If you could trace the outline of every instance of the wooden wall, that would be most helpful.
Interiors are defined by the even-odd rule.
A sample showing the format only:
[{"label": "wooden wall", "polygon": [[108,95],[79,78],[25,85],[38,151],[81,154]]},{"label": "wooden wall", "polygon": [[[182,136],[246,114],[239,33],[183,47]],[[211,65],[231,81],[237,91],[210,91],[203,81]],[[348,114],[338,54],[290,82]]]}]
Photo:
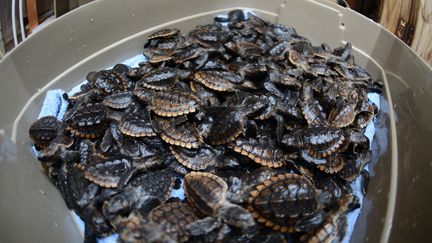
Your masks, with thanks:
[{"label": "wooden wall", "polygon": [[432,0],[420,0],[419,10],[416,25],[416,29],[415,34],[413,39],[412,48],[423,58],[428,62],[432,68]]},{"label": "wooden wall", "polygon": [[412,41],[410,44],[413,49],[432,67],[432,0],[383,0],[381,8],[380,24],[395,34],[397,33],[400,17],[414,26],[414,30]]}]

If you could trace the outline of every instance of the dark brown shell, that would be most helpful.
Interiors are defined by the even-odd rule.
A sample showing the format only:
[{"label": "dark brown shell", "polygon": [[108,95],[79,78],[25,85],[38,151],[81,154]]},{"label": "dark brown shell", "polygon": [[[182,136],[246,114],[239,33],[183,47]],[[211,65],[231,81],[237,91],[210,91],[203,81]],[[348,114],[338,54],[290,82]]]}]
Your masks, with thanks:
[{"label": "dark brown shell", "polygon": [[60,128],[60,124],[56,117],[52,116],[45,116],[32,123],[29,129],[29,136],[38,147],[41,148],[47,147],[50,142],[57,136],[58,130]]},{"label": "dark brown shell", "polygon": [[181,63],[197,58],[200,54],[200,49],[195,45],[189,45],[185,47],[177,50],[175,51],[174,55],[176,63]]},{"label": "dark brown shell", "polygon": [[305,102],[304,103],[301,107],[301,111],[309,126],[316,126],[325,125],[327,124],[326,115],[324,112],[322,107],[317,100],[313,99],[312,100]]},{"label": "dark brown shell", "polygon": [[107,124],[106,110],[104,106],[100,103],[88,103],[78,108],[78,109],[74,115],[66,120],[66,129],[70,131],[76,136],[83,138],[95,138],[100,136],[104,134]]},{"label": "dark brown shell", "polygon": [[343,128],[344,127],[350,126],[354,121],[357,113],[355,109],[357,104],[353,103],[343,102],[342,103],[338,103],[336,107],[330,112],[328,120],[331,127]]},{"label": "dark brown shell", "polygon": [[302,84],[301,83],[297,78],[292,76],[287,72],[277,71],[276,70],[271,72],[270,71],[269,78],[270,82],[290,87],[300,88]]},{"label": "dark brown shell", "polygon": [[344,161],[342,157],[338,155],[332,155],[330,156],[325,158],[327,163],[318,165],[317,166],[320,170],[326,172],[324,173],[333,174],[339,172],[344,166],[345,165]]},{"label": "dark brown shell", "polygon": [[127,187],[136,188],[141,187],[146,193],[159,199],[160,202],[165,202],[169,198],[172,191],[175,185],[175,178],[173,174],[167,171],[158,171],[154,172],[148,172],[139,175],[131,179]]},{"label": "dark brown shell", "polygon": [[314,157],[316,156],[310,154],[308,150],[303,150],[300,155],[306,161],[315,165],[322,171],[329,174],[333,174],[338,172],[343,169],[344,165],[345,165],[344,160],[341,155],[337,154],[333,154],[327,157],[321,158],[323,157]]},{"label": "dark brown shell", "polygon": [[150,89],[158,90],[160,91],[169,89],[173,87],[177,79],[176,69],[169,67],[162,67],[164,68],[159,68],[147,73],[138,81],[137,86],[138,87],[142,87]]},{"label": "dark brown shell", "polygon": [[164,50],[160,49],[146,49],[143,54],[149,59],[148,62],[152,64],[156,64],[171,60],[173,59],[173,56],[171,51]]},{"label": "dark brown shell", "polygon": [[131,169],[132,165],[128,159],[124,158],[108,158],[108,159],[100,163],[85,167],[84,174],[85,178],[91,181],[100,186],[108,188],[116,188],[121,180],[122,176]]},{"label": "dark brown shell", "polygon": [[267,140],[258,141],[252,138],[247,139],[237,139],[233,142],[228,145],[230,147],[236,152],[243,155],[248,157],[257,163],[264,166],[277,168],[283,166],[285,163],[285,157],[282,150],[278,149],[271,145],[271,142]]},{"label": "dark brown shell", "polygon": [[215,215],[218,209],[223,205],[228,187],[225,181],[216,175],[204,172],[194,172],[194,171],[185,175],[184,180],[184,187],[187,198],[191,205],[196,209],[199,214],[208,216]]},{"label": "dark brown shell", "polygon": [[320,227],[309,233],[302,236],[300,239],[303,242],[340,242],[345,234],[347,225],[347,220],[346,215],[349,210],[351,206],[350,204],[354,201],[354,197],[351,195],[347,195],[339,200],[337,208],[331,211]]},{"label": "dark brown shell", "polygon": [[303,217],[314,214],[318,209],[318,197],[315,189],[311,182],[302,176],[294,174],[284,174],[282,175],[275,176],[257,186],[255,190],[251,192],[248,200],[249,204],[249,209],[258,222],[276,231],[287,232],[295,232],[294,224]]},{"label": "dark brown shell", "polygon": [[171,38],[178,34],[181,31],[178,29],[169,29],[165,28],[167,29],[162,29],[151,34],[148,38],[148,40],[150,40],[160,38]]},{"label": "dark brown shell", "polygon": [[186,226],[191,223],[195,221],[197,218],[193,210],[187,203],[178,202],[174,202],[161,205],[152,210],[150,217],[150,220],[155,223],[160,225],[162,230],[167,234],[173,239],[180,242],[185,242],[190,238],[186,233]]},{"label": "dark brown shell", "polygon": [[293,49],[292,48],[289,52],[288,57],[289,61],[294,65],[306,71],[307,70],[309,69],[309,66],[307,58],[300,53]]},{"label": "dark brown shell", "polygon": [[118,92],[120,93],[115,93],[105,97],[103,101],[103,104],[108,107],[115,109],[123,109],[129,106],[132,102],[132,93],[130,92]]},{"label": "dark brown shell", "polygon": [[190,33],[190,34],[195,40],[198,44],[204,47],[209,47],[216,46],[221,44],[225,41],[227,37],[226,33],[219,31],[198,30]]},{"label": "dark brown shell", "polygon": [[168,118],[161,118],[155,117],[152,122],[155,129],[159,134],[162,139],[169,144],[183,147],[188,148],[197,148],[203,143],[203,139],[197,128],[189,122],[184,122],[177,125],[176,119]]},{"label": "dark brown shell", "polygon": [[155,136],[157,135],[153,128],[152,124],[151,124],[149,119],[145,114],[135,113],[126,113],[122,118],[119,124],[119,128],[118,128],[120,132],[126,135],[134,137],[144,137]]},{"label": "dark brown shell", "polygon": [[110,70],[102,70],[95,74],[94,78],[91,83],[93,88],[94,87],[99,90],[103,93],[106,94],[110,94],[116,91],[120,90],[124,90],[126,89],[126,85],[124,81],[120,75],[114,71]]},{"label": "dark brown shell", "polygon": [[167,117],[172,117],[184,115],[191,113],[196,112],[200,105],[200,100],[196,96],[192,94],[187,92],[175,91],[176,90],[161,92],[150,92],[144,89],[142,90],[135,91],[136,96],[145,102],[148,102],[149,110],[154,111],[157,115]]},{"label": "dark brown shell", "polygon": [[238,75],[230,72],[222,71],[197,71],[194,76],[195,80],[201,83],[205,86],[213,90],[218,91],[232,91],[235,89],[235,85],[242,82],[244,80]]},{"label": "dark brown shell", "polygon": [[170,146],[170,150],[180,164],[192,170],[202,170],[207,168],[207,167],[215,164],[216,154],[212,149],[206,147],[202,147],[196,150],[193,150],[174,146]]},{"label": "dark brown shell", "polygon": [[309,128],[304,136],[304,140],[305,146],[308,151],[312,156],[317,157],[326,157],[338,151],[343,146],[345,141],[345,137],[343,131],[339,129],[328,128],[322,127],[312,127],[314,128]]},{"label": "dark brown shell", "polygon": [[351,182],[355,180],[360,175],[362,170],[363,170],[364,166],[370,162],[372,158],[372,154],[369,150],[367,152],[359,154],[357,158],[345,158],[344,163],[345,161],[345,164],[341,171],[339,171],[338,175],[344,179],[346,181]]},{"label": "dark brown shell", "polygon": [[282,41],[270,49],[269,54],[276,60],[280,61],[285,59],[285,55],[288,51],[289,49],[290,43],[286,41]]},{"label": "dark brown shell", "polygon": [[210,144],[215,145],[219,145],[228,143],[232,141],[237,138],[240,134],[244,132],[246,119],[244,115],[239,112],[233,111],[226,111],[229,113],[221,112],[215,119],[206,138]]}]

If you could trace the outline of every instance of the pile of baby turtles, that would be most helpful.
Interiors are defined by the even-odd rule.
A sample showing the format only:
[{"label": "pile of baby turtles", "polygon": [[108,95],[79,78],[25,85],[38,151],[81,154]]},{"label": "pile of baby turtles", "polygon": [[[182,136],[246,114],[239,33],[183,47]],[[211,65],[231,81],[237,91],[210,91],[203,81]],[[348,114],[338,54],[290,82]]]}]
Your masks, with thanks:
[{"label": "pile of baby turtles", "polygon": [[[372,158],[368,139],[363,133],[378,109],[368,101],[367,94],[372,92],[381,93],[382,83],[373,80],[365,69],[355,64],[349,43],[333,50],[326,43],[316,47],[307,39],[297,34],[294,29],[280,24],[273,24],[254,15],[236,9],[224,17],[217,17],[212,25],[198,26],[187,35],[182,35],[178,29],[162,29],[150,35],[144,46],[144,54],[148,61],[140,63],[138,68],[117,64],[112,69],[89,73],[80,91],[72,96],[64,95],[69,104],[62,122],[51,116],[42,117],[31,125],[29,134],[39,152],[38,157],[46,173],[62,194],[68,207],[76,212],[85,223],[85,241],[90,242],[117,232],[121,242],[286,242],[290,241],[329,242],[341,240],[345,233],[347,222],[346,214],[359,206],[359,199],[352,193],[351,182],[362,176],[367,183],[367,173],[363,168]],[[172,191],[184,188],[184,198],[172,196]]]}]

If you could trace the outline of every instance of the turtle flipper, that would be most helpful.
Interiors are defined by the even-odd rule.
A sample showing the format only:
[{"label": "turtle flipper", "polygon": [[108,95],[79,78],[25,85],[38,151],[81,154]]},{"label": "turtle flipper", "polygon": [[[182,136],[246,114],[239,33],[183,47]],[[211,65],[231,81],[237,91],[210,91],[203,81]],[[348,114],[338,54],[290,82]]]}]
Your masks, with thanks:
[{"label": "turtle flipper", "polygon": [[186,226],[186,231],[189,235],[194,236],[205,235],[216,229],[220,227],[222,223],[220,219],[219,218],[209,217],[205,217],[207,218],[200,219],[193,222]]},{"label": "turtle flipper", "polygon": [[219,217],[223,219],[227,224],[244,229],[246,229],[255,225],[255,221],[254,221],[253,217],[249,211],[238,205],[237,205],[229,203],[224,205],[218,210],[218,213]]}]

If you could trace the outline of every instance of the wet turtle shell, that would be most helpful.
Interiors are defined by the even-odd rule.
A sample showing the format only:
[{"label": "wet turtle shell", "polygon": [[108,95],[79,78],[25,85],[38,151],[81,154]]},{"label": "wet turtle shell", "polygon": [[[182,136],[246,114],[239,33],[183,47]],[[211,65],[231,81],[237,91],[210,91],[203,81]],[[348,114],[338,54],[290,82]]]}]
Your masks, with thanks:
[{"label": "wet turtle shell", "polygon": [[235,110],[231,110],[221,109],[219,114],[215,118],[212,124],[206,137],[206,139],[210,144],[215,145],[219,145],[228,143],[232,141],[237,138],[240,134],[244,132],[246,120],[246,116],[241,112]]},{"label": "wet turtle shell", "polygon": [[345,181],[351,182],[358,178],[360,175],[365,165],[367,165],[372,159],[372,154],[369,150],[365,152],[360,154],[354,158],[344,158],[344,166],[341,171],[339,171],[338,175],[342,177]]},{"label": "wet turtle shell", "polygon": [[317,158],[326,157],[343,149],[346,140],[344,131],[340,129],[324,127],[312,127],[302,130],[297,130],[290,134],[286,134],[283,136],[282,143],[283,144],[288,147],[293,147],[300,148],[304,147],[310,155]]},{"label": "wet turtle shell", "polygon": [[36,121],[32,123],[29,129],[29,135],[30,137],[37,147],[42,148],[47,147],[52,140],[56,137],[60,128],[60,123],[55,116],[46,116],[40,118]]},{"label": "wet turtle shell", "polygon": [[352,195],[346,195],[338,201],[338,207],[330,212],[324,222],[318,228],[313,231],[302,236],[300,239],[303,242],[317,243],[320,242],[337,242],[342,240],[345,234],[347,225],[347,220],[346,215],[349,211],[358,206],[358,198]]},{"label": "wet turtle shell", "polygon": [[115,109],[123,109],[127,107],[132,103],[132,99],[133,97],[131,92],[125,91],[127,92],[123,92],[115,93],[105,97],[102,103],[106,106]]},{"label": "wet turtle shell", "polygon": [[155,136],[157,135],[153,128],[153,127],[147,115],[140,113],[126,113],[122,118],[119,124],[119,131],[124,134],[133,137],[146,137]]},{"label": "wet turtle shell", "polygon": [[116,91],[122,90],[126,90],[127,86],[127,84],[123,78],[121,74],[117,73],[114,69],[112,70],[103,70],[94,75],[93,79],[91,81],[91,85],[99,90],[104,94],[110,94]]},{"label": "wet turtle shell", "polygon": [[96,138],[104,134],[107,124],[106,110],[104,106],[100,103],[87,103],[79,107],[74,115],[66,120],[66,130],[68,130],[76,136],[83,138]]},{"label": "wet turtle shell", "polygon": [[233,142],[228,145],[231,148],[236,152],[243,155],[264,166],[277,168],[283,166],[285,163],[285,157],[282,150],[278,149],[271,145],[271,142],[267,140],[261,140],[259,141],[252,138],[247,139],[237,139]]},{"label": "wet turtle shell", "polygon": [[167,117],[172,117],[184,115],[196,112],[200,105],[200,100],[194,95],[190,93],[173,90],[169,91],[161,92],[154,92],[142,89],[135,91],[136,96],[140,99],[145,102],[149,104],[149,109],[157,114],[157,115]]},{"label": "wet turtle shell", "polygon": [[151,221],[161,226],[162,231],[169,235],[171,238],[180,242],[185,242],[190,238],[186,233],[186,226],[196,220],[197,218],[193,210],[187,203],[179,202],[174,202],[172,203],[163,204],[153,209],[149,217]]},{"label": "wet turtle shell", "polygon": [[[134,177],[128,182],[128,187],[134,189],[140,187],[139,189],[148,194],[156,198],[161,202],[165,202],[169,198],[172,191],[175,185],[175,179],[174,174],[168,171],[164,170],[163,171],[147,172]],[[136,199],[139,200],[139,198]]]},{"label": "wet turtle shell", "polygon": [[317,168],[324,172],[329,174],[333,174],[338,172],[343,169],[344,165],[345,165],[344,160],[342,156],[338,154],[333,154],[327,157],[322,158],[318,158],[313,155],[312,155],[306,150],[302,150],[304,151],[301,151],[300,155],[304,160],[317,166]]},{"label": "wet turtle shell", "polygon": [[312,183],[302,176],[294,174],[282,174],[271,178],[256,186],[255,190],[251,192],[248,201],[249,205],[249,209],[258,222],[276,231],[287,232],[294,232],[297,221],[303,218],[303,217],[313,215],[319,208],[317,193]]},{"label": "wet turtle shell", "polygon": [[67,163],[74,163],[78,162],[80,157],[78,152],[70,149],[74,143],[74,139],[68,136],[61,135],[53,139],[49,145],[41,150],[38,155],[38,160],[45,163],[55,163],[60,161]]},{"label": "wet turtle shell", "polygon": [[169,67],[163,67],[151,71],[147,73],[138,81],[137,86],[138,87],[142,87],[161,91],[162,90],[167,90],[173,87],[177,79],[176,69]]},{"label": "wet turtle shell", "polygon": [[301,108],[302,113],[309,126],[316,126],[325,125],[327,124],[326,115],[322,107],[317,100],[313,99],[310,100],[302,103]]},{"label": "wet turtle shell", "polygon": [[195,30],[197,31],[192,31],[190,34],[191,37],[194,38],[197,43],[202,46],[205,47],[209,48],[213,46],[221,45],[227,38],[228,37],[226,32],[215,30],[211,31],[207,30]]},{"label": "wet turtle shell", "polygon": [[269,73],[269,81],[274,83],[290,87],[299,88],[301,87],[301,83],[296,77],[292,76],[286,71],[283,71],[275,70]]},{"label": "wet turtle shell", "polygon": [[236,203],[242,203],[246,202],[248,198],[250,193],[256,186],[264,181],[269,179],[274,176],[277,175],[277,171],[267,167],[261,167],[247,174],[243,175],[240,178],[236,177],[230,177],[229,184],[230,185],[228,193],[228,198],[231,202]]},{"label": "wet turtle shell", "polygon": [[236,84],[242,83],[243,81],[242,77],[236,74],[230,72],[222,71],[197,71],[194,76],[195,80],[201,83],[205,86],[213,90],[218,91],[232,91],[236,88]]},{"label": "wet turtle shell", "polygon": [[171,51],[164,50],[160,49],[146,49],[143,54],[144,54],[144,56],[148,58],[148,62],[151,64],[159,64],[164,62],[169,61],[173,59],[173,55]]},{"label": "wet turtle shell", "polygon": [[110,157],[104,161],[90,166],[87,166],[84,171],[85,178],[89,180],[102,187],[109,188],[114,188],[118,187],[120,181],[125,174],[131,169],[132,165],[131,161],[126,158],[118,157]]},{"label": "wet turtle shell", "polygon": [[185,62],[193,59],[198,58],[201,52],[199,48],[195,45],[189,45],[185,47],[177,50],[175,51],[174,55],[176,63],[183,63]]},{"label": "wet turtle shell", "polygon": [[191,172],[186,174],[184,178],[184,187],[187,199],[190,203],[197,211],[201,215],[209,216],[211,215],[215,215],[218,209],[223,205],[228,187],[225,181],[219,177],[213,174],[204,172]]},{"label": "wet turtle shell", "polygon": [[330,112],[328,120],[331,127],[335,127],[340,128],[350,126],[354,121],[356,117],[357,112],[356,111],[356,103],[354,102],[338,102],[335,108]]},{"label": "wet turtle shell", "polygon": [[197,128],[193,125],[187,121],[182,123],[178,124],[175,119],[170,118],[166,118],[154,117],[152,121],[153,126],[162,139],[169,144],[187,148],[189,149],[194,148],[198,148],[203,143],[203,139]]},{"label": "wet turtle shell", "polygon": [[180,31],[179,29],[170,29],[164,28],[166,29],[162,29],[151,34],[148,38],[148,40],[156,39],[161,38],[171,38],[177,35]]},{"label": "wet turtle shell", "polygon": [[180,148],[182,147],[169,146],[172,153],[179,162],[179,163],[188,168],[192,170],[202,170],[207,168],[208,166],[215,165],[216,161],[216,154],[214,150],[208,147],[200,147],[202,148],[191,150],[193,149]]}]

